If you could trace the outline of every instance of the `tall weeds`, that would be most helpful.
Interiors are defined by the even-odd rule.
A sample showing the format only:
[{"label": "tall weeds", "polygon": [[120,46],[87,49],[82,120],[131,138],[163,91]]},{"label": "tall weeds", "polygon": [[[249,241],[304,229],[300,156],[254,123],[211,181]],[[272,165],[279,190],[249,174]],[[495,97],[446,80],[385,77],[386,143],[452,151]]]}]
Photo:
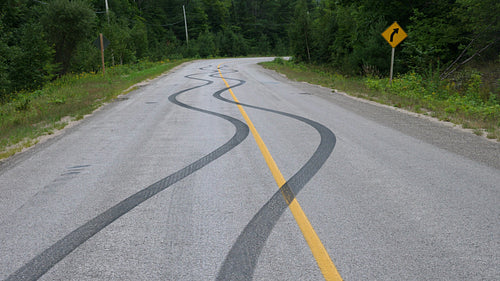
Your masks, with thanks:
[{"label": "tall weeds", "polygon": [[154,77],[178,65],[184,61],[162,62],[154,63],[145,61],[137,64],[117,66],[106,69],[106,75],[99,73],[83,73],[66,75],[46,85],[43,89],[31,92],[18,93],[10,100],[0,104],[0,159],[10,156],[24,147],[32,145],[36,138],[43,135],[50,134],[66,125],[66,120],[72,120],[79,119],[115,97],[131,86],[146,79]]},{"label": "tall weeds", "polygon": [[414,72],[408,73],[395,78],[391,84],[388,78],[380,78],[375,75],[368,75],[364,77],[351,77],[338,74],[334,70],[323,67],[314,66],[279,60],[280,61],[262,64],[267,67],[283,73],[292,79],[309,82],[344,91],[354,95],[397,107],[403,108],[455,123],[474,130],[478,134],[485,133],[488,138],[500,140],[500,86],[485,85],[483,74],[476,70],[464,70],[451,79],[441,80],[438,74],[431,71],[424,76]]}]

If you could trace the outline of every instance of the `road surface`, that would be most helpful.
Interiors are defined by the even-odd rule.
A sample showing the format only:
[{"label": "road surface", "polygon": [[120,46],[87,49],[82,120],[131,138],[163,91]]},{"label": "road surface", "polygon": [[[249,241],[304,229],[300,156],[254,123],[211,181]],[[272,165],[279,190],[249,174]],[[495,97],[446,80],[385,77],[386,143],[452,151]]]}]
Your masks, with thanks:
[{"label": "road surface", "polygon": [[500,273],[500,145],[436,122],[358,100],[315,86],[291,81],[255,64],[268,58],[204,60],[186,64],[145,86],[121,97],[60,135],[0,165],[0,280],[336,280],[340,276],[345,280],[498,280]]}]

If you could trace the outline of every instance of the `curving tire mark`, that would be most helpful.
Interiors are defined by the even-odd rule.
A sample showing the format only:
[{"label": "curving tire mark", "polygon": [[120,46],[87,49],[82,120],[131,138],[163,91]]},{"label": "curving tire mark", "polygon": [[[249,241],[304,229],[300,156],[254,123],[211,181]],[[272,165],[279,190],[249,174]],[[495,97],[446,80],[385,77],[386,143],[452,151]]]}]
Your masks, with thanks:
[{"label": "curving tire mark", "polygon": [[[240,234],[227,255],[218,273],[216,280],[252,280],[255,268],[259,257],[264,246],[274,227],[283,213],[288,209],[288,205],[302,189],[311,178],[315,175],[330,156],[336,143],[336,138],[333,132],[323,125],[315,121],[296,115],[279,111],[236,102],[222,97],[221,94],[229,89],[225,89],[214,93],[214,97],[225,102],[236,104],[246,107],[273,113],[292,118],[307,124],[312,127],[319,133],[321,140],[317,148],[311,157],[271,198],[255,215]],[[224,78],[227,79],[240,82],[231,88],[239,86],[245,83],[245,81],[232,78]],[[211,77],[216,78],[214,73]]]},{"label": "curving tire mark", "polygon": [[249,135],[249,129],[247,125],[236,118],[187,105],[177,100],[178,96],[189,91],[206,86],[213,83],[213,81],[192,77],[200,74],[185,75],[185,78],[203,81],[207,83],[182,90],[173,94],[168,97],[169,101],[179,106],[219,117],[224,119],[232,123],[236,130],[232,138],[220,147],[210,153],[187,166],[151,185],[125,199],[92,219],[67,235],[35,257],[5,279],[9,281],[20,280],[37,280],[60,261],[85,242],[117,219],[130,211],[140,204],[184,178],[207,165],[232,149],[242,142]]}]

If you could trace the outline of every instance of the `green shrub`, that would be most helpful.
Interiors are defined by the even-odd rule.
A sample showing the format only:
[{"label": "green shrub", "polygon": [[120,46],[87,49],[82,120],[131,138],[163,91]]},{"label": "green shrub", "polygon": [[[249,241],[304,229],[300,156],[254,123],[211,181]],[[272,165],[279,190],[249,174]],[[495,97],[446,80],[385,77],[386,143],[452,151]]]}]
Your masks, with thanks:
[{"label": "green shrub", "polygon": [[274,59],[273,62],[279,65],[285,65],[285,60],[283,58],[279,57],[278,57]]}]

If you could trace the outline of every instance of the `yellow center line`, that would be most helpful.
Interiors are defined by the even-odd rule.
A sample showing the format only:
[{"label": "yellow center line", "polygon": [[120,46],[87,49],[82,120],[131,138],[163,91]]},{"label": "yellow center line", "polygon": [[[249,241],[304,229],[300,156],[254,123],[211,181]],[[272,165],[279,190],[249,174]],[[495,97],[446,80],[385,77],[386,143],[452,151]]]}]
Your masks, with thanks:
[{"label": "yellow center line", "polygon": [[[329,281],[340,281],[342,279],[325,248],[295,197],[291,202],[287,202],[292,213],[305,239],[308,244],[315,259],[325,279]],[[280,190],[286,181],[262,139],[248,116],[233,92],[228,82],[224,78],[220,69],[220,63],[217,67],[220,75],[233,99],[237,104],[239,110],[248,125],[261,152]]]}]

